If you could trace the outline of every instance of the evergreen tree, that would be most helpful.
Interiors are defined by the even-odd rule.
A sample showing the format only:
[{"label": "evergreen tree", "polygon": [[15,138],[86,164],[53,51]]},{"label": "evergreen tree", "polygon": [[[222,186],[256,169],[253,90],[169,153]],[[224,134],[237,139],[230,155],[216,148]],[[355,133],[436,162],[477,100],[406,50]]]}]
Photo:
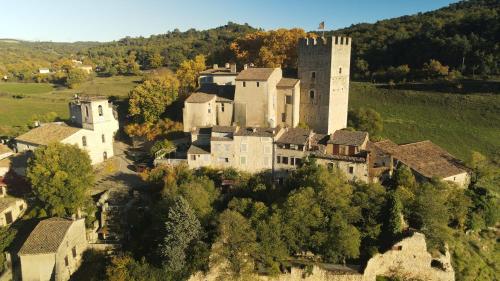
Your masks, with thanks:
[{"label": "evergreen tree", "polygon": [[388,197],[386,204],[386,213],[384,217],[384,222],[382,231],[381,235],[382,245],[385,246],[390,246],[400,238],[402,233],[403,228],[402,221],[402,205],[396,193],[395,192],[391,192]]},{"label": "evergreen tree", "polygon": [[183,197],[180,196],[175,199],[173,206],[169,209],[167,220],[165,224],[166,234],[163,244],[161,246],[161,253],[165,260],[165,264],[167,269],[173,272],[179,272],[185,266],[186,258],[186,251],[192,242],[199,238],[201,230],[201,226],[194,212],[191,208],[188,203]]}]

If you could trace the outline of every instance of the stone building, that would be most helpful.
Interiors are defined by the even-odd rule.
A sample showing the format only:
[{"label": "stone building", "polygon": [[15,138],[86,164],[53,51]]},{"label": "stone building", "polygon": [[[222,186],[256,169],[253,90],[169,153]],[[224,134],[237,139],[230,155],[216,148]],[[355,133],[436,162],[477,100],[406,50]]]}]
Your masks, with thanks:
[{"label": "stone building", "polygon": [[300,40],[298,46],[298,77],[301,82],[300,90],[301,94],[300,101],[300,118],[301,122],[308,124],[310,128],[319,133],[330,134],[337,130],[347,127],[347,120],[351,47],[352,40],[348,37],[306,38]]},{"label": "stone building", "polygon": [[18,198],[12,197],[7,195],[7,186],[4,182],[2,177],[0,177],[0,227],[4,227],[9,225],[16,221],[20,217],[23,215],[27,208],[27,204],[25,200]]},{"label": "stone building", "polygon": [[114,155],[113,145],[114,141],[114,137],[119,128],[117,116],[112,105],[106,98],[100,97],[85,97],[81,99],[77,97],[69,104],[70,114],[70,125],[60,122],[43,124],[16,138],[16,147],[18,152],[33,150],[40,146],[47,145],[54,142],[58,142],[68,144],[74,144],[87,151],[93,164],[97,164],[102,162]]},{"label": "stone building", "polygon": [[454,183],[460,187],[465,188],[470,184],[470,170],[459,160],[442,148],[428,140],[424,141],[399,145],[389,140],[373,143],[374,149],[380,154],[379,158],[384,163],[377,163],[384,166],[392,174],[394,168],[396,168],[400,165],[404,165],[410,168],[418,182],[427,181],[434,178]]},{"label": "stone building", "polygon": [[201,72],[200,73],[198,81],[199,81],[199,85],[210,84],[214,84],[222,86],[223,85],[235,85],[235,79],[239,73],[237,72],[236,68],[236,64],[232,64],[226,63],[224,68],[220,67],[216,64],[213,65],[213,67]]},{"label": "stone building", "polygon": [[81,263],[83,253],[87,248],[88,244],[86,238],[84,219],[74,220],[59,218],[50,218],[40,222],[31,233],[21,248],[18,255],[20,257],[22,281],[42,281],[49,280],[62,281],[69,280],[70,276],[77,270]]}]

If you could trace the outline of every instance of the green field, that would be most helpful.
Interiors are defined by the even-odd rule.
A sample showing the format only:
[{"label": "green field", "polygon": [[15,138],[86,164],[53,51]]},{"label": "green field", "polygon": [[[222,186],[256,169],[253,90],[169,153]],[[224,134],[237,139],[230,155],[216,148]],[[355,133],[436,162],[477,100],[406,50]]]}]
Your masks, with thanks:
[{"label": "green field", "polygon": [[384,122],[384,130],[383,137],[389,138],[398,143],[412,142],[429,139],[447,150],[454,155],[464,160],[468,160],[472,149],[488,155],[500,151],[500,94],[452,94],[436,92],[430,92],[403,90],[391,90],[368,83],[351,82],[349,108],[368,107],[373,108],[381,114]]},{"label": "green field", "polygon": [[[75,94],[86,95],[92,95],[115,96],[121,98],[127,97],[129,92],[140,81],[141,77],[137,76],[117,76],[108,78],[95,77],[94,79],[83,84],[76,89],[70,89],[49,84],[43,83],[18,83],[12,82],[0,83],[0,135],[8,134],[9,135],[22,131],[34,115],[41,115],[50,112],[56,112],[60,118],[64,119],[68,118],[68,103]],[[14,96],[19,96],[23,98],[14,98]]]}]

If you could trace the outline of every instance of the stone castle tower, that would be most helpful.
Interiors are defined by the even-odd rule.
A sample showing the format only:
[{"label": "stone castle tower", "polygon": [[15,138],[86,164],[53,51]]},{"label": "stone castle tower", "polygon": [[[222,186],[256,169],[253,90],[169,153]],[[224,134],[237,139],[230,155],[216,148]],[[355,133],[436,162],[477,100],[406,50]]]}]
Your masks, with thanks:
[{"label": "stone castle tower", "polygon": [[301,82],[300,107],[300,121],[308,125],[310,128],[319,133],[330,134],[337,130],[347,127],[347,120],[349,89],[349,79],[350,67],[351,45],[352,41],[350,37],[342,37],[335,36],[326,38],[306,38],[299,40],[298,51],[298,76]]}]

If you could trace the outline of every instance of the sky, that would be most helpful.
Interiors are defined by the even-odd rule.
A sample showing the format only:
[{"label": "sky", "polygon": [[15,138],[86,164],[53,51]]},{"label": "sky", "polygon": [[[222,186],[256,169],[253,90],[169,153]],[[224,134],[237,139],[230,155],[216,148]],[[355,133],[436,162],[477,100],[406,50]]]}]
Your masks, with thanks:
[{"label": "sky", "polygon": [[207,29],[223,25],[230,21],[238,23],[247,23],[252,26],[267,29],[300,27],[308,31],[317,29],[319,22],[324,21],[327,30],[337,29],[363,22],[371,23],[379,20],[433,10],[458,1],[448,0],[205,0],[201,1],[187,0],[75,0],[0,0],[0,38],[7,38],[40,41],[71,42],[78,41],[108,41],[117,40],[126,36],[146,36],[164,33],[177,28],[183,31],[190,28]]}]

